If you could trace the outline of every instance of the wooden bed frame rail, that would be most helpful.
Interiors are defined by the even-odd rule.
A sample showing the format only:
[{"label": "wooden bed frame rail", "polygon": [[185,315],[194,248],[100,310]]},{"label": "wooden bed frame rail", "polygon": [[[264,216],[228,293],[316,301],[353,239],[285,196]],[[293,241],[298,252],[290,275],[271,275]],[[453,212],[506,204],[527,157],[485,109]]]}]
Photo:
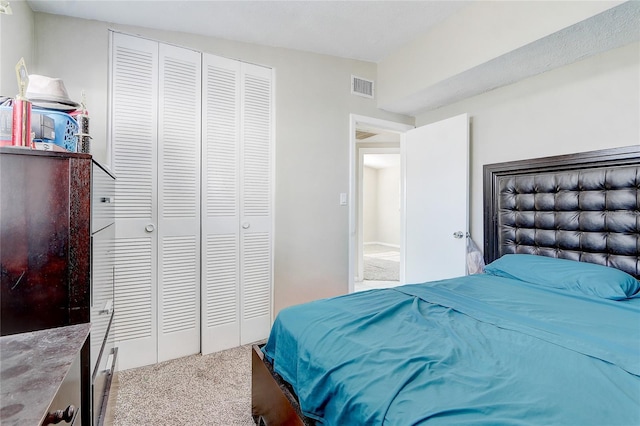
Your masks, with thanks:
[{"label": "wooden bed frame rail", "polygon": [[260,346],[252,345],[252,415],[256,425],[275,426],[313,426],[317,423],[311,419],[307,418],[301,413],[297,399],[287,383],[274,371],[270,362],[265,358]]}]

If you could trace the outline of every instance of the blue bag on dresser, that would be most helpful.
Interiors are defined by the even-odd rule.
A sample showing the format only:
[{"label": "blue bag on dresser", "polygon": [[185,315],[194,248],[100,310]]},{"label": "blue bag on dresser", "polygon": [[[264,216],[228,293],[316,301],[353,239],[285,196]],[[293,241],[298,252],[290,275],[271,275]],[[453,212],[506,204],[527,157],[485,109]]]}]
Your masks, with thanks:
[{"label": "blue bag on dresser", "polygon": [[31,128],[33,133],[35,133],[34,142],[52,143],[70,152],[77,152],[77,144],[79,127],[77,121],[70,115],[64,112],[47,109],[34,108],[32,111]]}]

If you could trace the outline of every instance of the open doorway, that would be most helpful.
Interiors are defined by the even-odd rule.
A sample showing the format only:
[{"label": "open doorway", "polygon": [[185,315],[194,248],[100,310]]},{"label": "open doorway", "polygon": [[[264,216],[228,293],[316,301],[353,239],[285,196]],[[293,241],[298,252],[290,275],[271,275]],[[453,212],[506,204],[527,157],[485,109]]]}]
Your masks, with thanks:
[{"label": "open doorway", "polygon": [[[459,236],[468,235],[469,199],[468,175],[469,171],[469,119],[466,113],[417,128],[410,125],[351,114],[350,119],[349,249],[349,292],[355,291],[355,283],[363,280],[363,261],[364,243],[361,199],[362,195],[361,171],[364,167],[364,149],[380,150],[390,148],[387,141],[357,138],[358,130],[377,134],[378,130],[394,134],[400,141],[401,171],[400,208],[401,226],[399,284],[424,282],[464,275],[466,271],[466,239]],[[433,200],[447,199],[447,210],[434,208]],[[438,182],[447,182],[447,185],[425,184]],[[377,154],[385,152],[367,152],[367,154]]]},{"label": "open doorway", "polygon": [[385,136],[387,148],[361,148],[357,150],[362,157],[362,172],[359,181],[362,188],[362,196],[359,202],[362,213],[361,217],[362,257],[360,264],[361,270],[358,276],[362,278],[354,283],[354,291],[391,287],[399,284],[400,276],[401,210],[401,189],[400,180],[401,176],[399,142],[394,140],[398,135]]},{"label": "open doorway", "polygon": [[[403,283],[402,216],[402,193],[401,139],[403,134],[414,126],[405,124],[351,114],[350,144],[349,261],[349,292],[369,289],[395,286]],[[374,184],[365,187],[365,175],[373,179]],[[376,208],[366,208],[365,201]],[[365,279],[365,259],[367,268],[367,279]],[[376,269],[380,274],[373,274]],[[365,190],[369,194],[365,198]]]}]

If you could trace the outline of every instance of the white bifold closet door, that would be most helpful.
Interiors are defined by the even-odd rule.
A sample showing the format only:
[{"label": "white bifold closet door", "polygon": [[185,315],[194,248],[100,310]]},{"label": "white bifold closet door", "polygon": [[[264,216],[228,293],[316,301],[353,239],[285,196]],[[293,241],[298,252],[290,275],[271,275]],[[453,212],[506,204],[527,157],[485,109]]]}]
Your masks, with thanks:
[{"label": "white bifold closet door", "polygon": [[203,58],[202,199],[202,354],[210,353],[267,338],[271,324],[272,272],[272,157],[273,126],[272,69],[205,54]]},{"label": "white bifold closet door", "polygon": [[112,33],[111,45],[110,116],[112,165],[116,178],[116,235],[115,338],[120,354],[120,368],[125,369],[196,353],[200,351],[200,218],[201,116],[201,53],[122,34]]}]

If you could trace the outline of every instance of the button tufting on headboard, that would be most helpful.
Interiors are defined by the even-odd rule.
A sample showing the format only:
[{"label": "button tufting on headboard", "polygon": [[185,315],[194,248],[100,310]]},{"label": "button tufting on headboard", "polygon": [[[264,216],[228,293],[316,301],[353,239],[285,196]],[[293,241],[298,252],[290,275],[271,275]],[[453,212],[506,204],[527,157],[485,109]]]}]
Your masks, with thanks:
[{"label": "button tufting on headboard", "polygon": [[640,147],[625,148],[565,156],[490,165],[485,165],[485,260],[489,262],[507,253],[526,253],[584,261],[616,267],[640,278]]}]

